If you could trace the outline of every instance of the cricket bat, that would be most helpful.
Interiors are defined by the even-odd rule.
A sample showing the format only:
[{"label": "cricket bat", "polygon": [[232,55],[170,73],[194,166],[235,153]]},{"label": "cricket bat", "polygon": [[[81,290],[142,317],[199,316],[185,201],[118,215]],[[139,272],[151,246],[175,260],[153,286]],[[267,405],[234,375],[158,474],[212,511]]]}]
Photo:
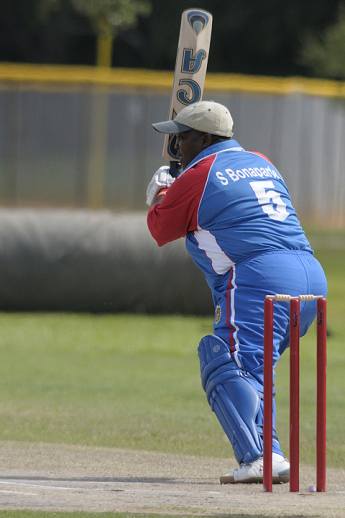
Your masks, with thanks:
[{"label": "cricket bat", "polygon": [[[173,84],[171,101],[169,113],[169,119],[174,119],[178,112],[187,105],[194,103],[202,99],[210,45],[212,26],[212,16],[208,11],[197,9],[189,9],[182,12]],[[173,176],[177,176],[178,172],[179,163],[175,137],[170,135],[166,135],[164,141],[162,157],[170,162],[170,172]]]}]

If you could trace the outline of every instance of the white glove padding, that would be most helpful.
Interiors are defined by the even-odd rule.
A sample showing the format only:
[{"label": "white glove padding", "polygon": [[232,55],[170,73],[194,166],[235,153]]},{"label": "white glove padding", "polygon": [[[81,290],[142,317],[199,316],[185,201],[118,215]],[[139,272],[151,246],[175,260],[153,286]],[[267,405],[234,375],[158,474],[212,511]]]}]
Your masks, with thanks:
[{"label": "white glove padding", "polygon": [[169,174],[170,166],[161,166],[154,174],[147,188],[146,193],[146,202],[148,206],[151,206],[157,194],[161,189],[165,188],[169,188],[176,179]]}]

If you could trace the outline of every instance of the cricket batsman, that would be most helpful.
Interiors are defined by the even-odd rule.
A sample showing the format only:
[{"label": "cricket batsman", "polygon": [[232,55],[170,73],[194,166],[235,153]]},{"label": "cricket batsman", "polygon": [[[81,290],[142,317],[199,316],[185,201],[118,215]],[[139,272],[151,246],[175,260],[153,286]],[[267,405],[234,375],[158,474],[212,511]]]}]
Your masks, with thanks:
[{"label": "cricket batsman", "polygon": [[[200,101],[183,108],[174,119],[153,124],[155,131],[176,136],[182,171],[176,179],[170,175],[168,166],[162,166],[154,174],[147,188],[148,228],[159,247],[184,236],[188,252],[196,264],[203,272],[212,294],[215,310],[213,333],[202,338],[198,349],[201,373],[201,381],[209,403],[232,446],[239,467],[219,478],[222,483],[244,483],[263,482],[263,316],[265,296],[283,293],[295,296],[302,294],[326,295],[327,285],[323,269],[315,257],[297,216],[286,185],[279,171],[267,158],[259,153],[246,150],[233,138],[233,121],[229,110],[221,104],[211,101]],[[289,309],[287,304],[277,302],[274,318],[274,367],[288,345],[289,333]],[[276,431],[274,403],[273,420],[272,474],[274,483],[288,482],[290,466],[282,451]],[[316,303],[301,302],[301,337],[306,333],[315,316]]]}]

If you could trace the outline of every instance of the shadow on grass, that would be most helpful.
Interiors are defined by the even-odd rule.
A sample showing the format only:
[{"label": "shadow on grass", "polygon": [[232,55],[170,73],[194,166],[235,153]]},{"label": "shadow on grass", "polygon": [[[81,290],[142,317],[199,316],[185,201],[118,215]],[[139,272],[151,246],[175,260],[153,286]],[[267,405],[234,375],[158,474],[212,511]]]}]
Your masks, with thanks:
[{"label": "shadow on grass", "polygon": [[[9,510],[11,511],[0,510],[0,517],[9,518],[97,518],[163,518],[255,518],[279,518],[282,514],[257,515],[259,514],[218,514],[206,515],[184,514],[175,515],[138,513],[96,512],[98,513],[82,512],[36,511],[24,510]],[[299,514],[294,514],[290,515],[284,515],[284,518],[305,518],[305,515]],[[309,516],[309,518],[319,518],[317,515]]]},{"label": "shadow on grass", "polygon": [[[181,479],[166,477],[94,477],[90,476],[82,477],[58,477],[36,476],[29,476],[24,474],[23,476],[19,475],[0,476],[0,481],[24,481],[22,480],[41,482],[84,482],[107,483],[140,483],[155,484],[182,484],[186,481],[188,484],[207,485],[212,485],[212,482],[196,479],[194,480],[189,478],[185,480]],[[219,486],[219,482],[215,480],[214,484]]]}]

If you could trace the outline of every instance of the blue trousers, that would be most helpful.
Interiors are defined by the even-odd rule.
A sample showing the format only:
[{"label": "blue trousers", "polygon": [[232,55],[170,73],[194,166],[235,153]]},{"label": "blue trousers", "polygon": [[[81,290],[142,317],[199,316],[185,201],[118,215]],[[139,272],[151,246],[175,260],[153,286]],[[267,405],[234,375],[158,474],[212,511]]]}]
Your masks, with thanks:
[{"label": "blue trousers", "polygon": [[[262,440],[263,428],[263,369],[264,301],[266,295],[280,293],[296,296],[303,294],[327,295],[327,283],[322,267],[311,253],[298,251],[281,251],[266,253],[234,266],[224,277],[223,286],[217,286],[213,293],[216,309],[215,313],[214,334],[223,339],[229,346],[232,360],[236,366],[244,372],[247,380],[256,391],[261,401],[259,410],[256,416],[251,416],[255,421],[259,444]],[[274,367],[289,343],[289,303],[277,301],[274,305],[274,351],[273,355]],[[301,302],[300,336],[304,336],[316,316],[316,302]],[[276,409],[274,400],[273,405],[273,425],[274,429],[273,452],[283,455],[275,428]],[[238,398],[238,412],[242,414],[241,405],[241,398]],[[241,433],[236,439],[237,443],[241,443]],[[255,452],[248,452],[254,457]]]},{"label": "blue trousers", "polygon": [[[296,296],[302,294],[327,295],[327,282],[321,265],[311,253],[300,251],[276,251],[263,254],[236,265],[224,277],[224,284],[214,295],[216,307],[216,317],[214,325],[214,334],[220,337],[228,343],[233,359],[238,366],[249,373],[262,384],[263,380],[263,342],[264,302],[265,296],[269,294],[282,293]],[[274,352],[273,359],[275,365],[288,345],[289,341],[289,304],[285,302],[277,302],[274,306]],[[316,302],[301,302],[301,337],[305,334],[313,321],[316,313]]]}]

